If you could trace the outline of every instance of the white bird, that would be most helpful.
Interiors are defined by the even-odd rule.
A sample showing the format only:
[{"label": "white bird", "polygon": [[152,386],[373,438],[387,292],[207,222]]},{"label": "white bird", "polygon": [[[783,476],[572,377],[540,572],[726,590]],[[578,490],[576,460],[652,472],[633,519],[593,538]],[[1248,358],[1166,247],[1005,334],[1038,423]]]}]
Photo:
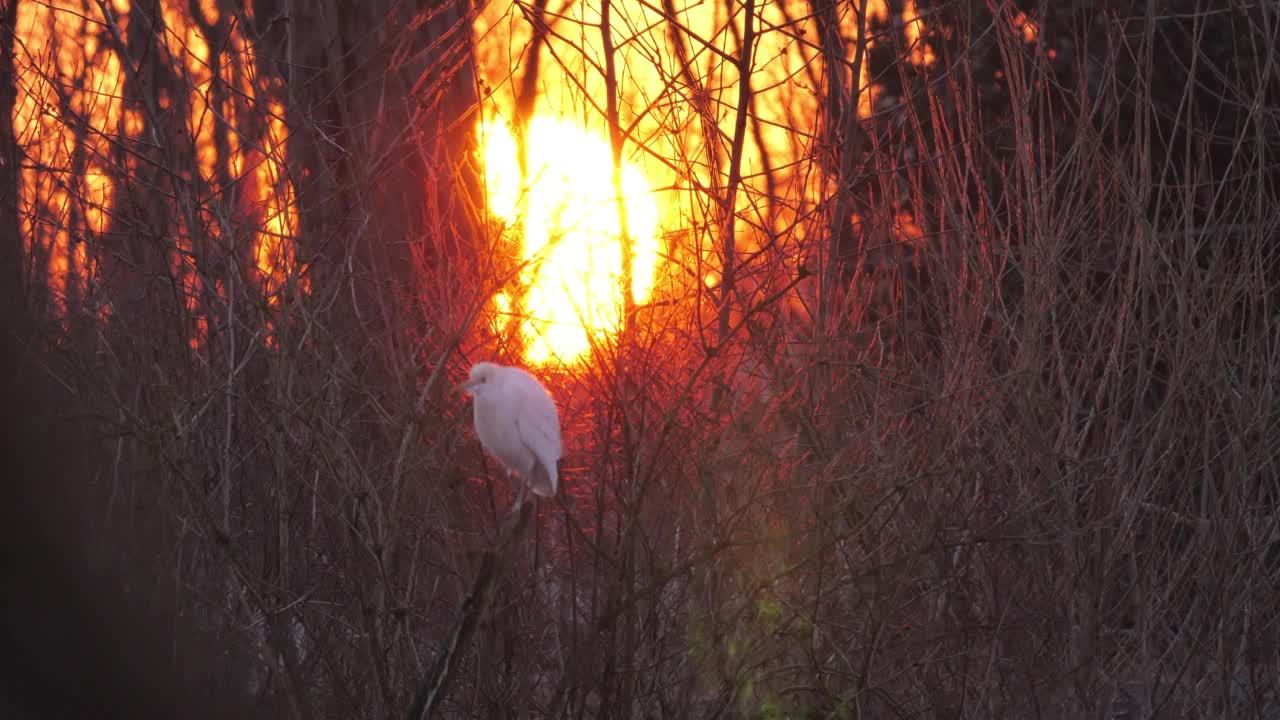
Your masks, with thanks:
[{"label": "white bird", "polygon": [[529,373],[519,368],[481,361],[472,366],[468,380],[458,387],[473,397],[474,423],[477,435],[483,447],[502,463],[509,473],[520,476],[523,480],[516,502],[518,508],[523,501],[526,489],[545,497],[553,496],[557,489],[557,463],[561,456],[562,450],[558,412],[554,401],[544,386]]}]

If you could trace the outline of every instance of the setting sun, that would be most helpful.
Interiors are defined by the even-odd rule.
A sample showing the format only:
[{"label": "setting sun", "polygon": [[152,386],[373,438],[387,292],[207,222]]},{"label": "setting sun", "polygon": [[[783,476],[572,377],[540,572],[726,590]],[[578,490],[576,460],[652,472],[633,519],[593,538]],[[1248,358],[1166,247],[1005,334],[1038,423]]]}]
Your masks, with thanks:
[{"label": "setting sun", "polygon": [[[563,121],[536,116],[528,128],[528,183],[523,190],[516,141],[505,121],[490,119],[479,129],[490,212],[519,238],[519,259],[524,265],[518,282],[524,313],[512,322],[518,322],[526,361],[538,365],[554,360],[570,363],[588,352],[592,343],[620,329],[626,300],[624,293],[623,237],[614,185],[609,142]],[[658,208],[647,180],[637,168],[624,162],[621,174],[631,266],[631,290],[634,301],[644,302],[650,294],[658,255]],[[500,311],[511,306],[507,293],[495,299]]]}]

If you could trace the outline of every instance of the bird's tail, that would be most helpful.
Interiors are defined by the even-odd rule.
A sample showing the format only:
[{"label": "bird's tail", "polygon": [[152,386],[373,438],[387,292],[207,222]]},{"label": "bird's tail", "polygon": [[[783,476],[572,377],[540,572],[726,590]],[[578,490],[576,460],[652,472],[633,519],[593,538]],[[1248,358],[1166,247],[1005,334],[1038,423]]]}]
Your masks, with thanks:
[{"label": "bird's tail", "polygon": [[528,480],[530,490],[535,494],[544,497],[551,497],[555,495],[557,488],[557,474],[555,468],[549,469],[540,462],[535,462],[533,469]]}]

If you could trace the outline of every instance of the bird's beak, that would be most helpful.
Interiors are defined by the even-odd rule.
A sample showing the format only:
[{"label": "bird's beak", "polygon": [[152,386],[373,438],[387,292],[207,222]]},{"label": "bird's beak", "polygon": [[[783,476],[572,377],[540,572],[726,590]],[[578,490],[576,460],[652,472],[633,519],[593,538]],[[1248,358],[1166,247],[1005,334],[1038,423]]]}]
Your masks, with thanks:
[{"label": "bird's beak", "polygon": [[454,393],[465,393],[470,394],[475,385],[475,381],[469,380],[454,387]]}]

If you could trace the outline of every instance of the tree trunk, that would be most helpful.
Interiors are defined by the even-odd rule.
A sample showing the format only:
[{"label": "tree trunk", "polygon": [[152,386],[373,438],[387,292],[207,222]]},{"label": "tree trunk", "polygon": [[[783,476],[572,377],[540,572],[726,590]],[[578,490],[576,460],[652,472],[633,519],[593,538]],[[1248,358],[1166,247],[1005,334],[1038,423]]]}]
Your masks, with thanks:
[{"label": "tree trunk", "polygon": [[0,309],[18,308],[24,300],[22,270],[23,247],[19,219],[19,151],[12,121],[16,98],[14,43],[18,4],[19,0],[0,0]]}]

